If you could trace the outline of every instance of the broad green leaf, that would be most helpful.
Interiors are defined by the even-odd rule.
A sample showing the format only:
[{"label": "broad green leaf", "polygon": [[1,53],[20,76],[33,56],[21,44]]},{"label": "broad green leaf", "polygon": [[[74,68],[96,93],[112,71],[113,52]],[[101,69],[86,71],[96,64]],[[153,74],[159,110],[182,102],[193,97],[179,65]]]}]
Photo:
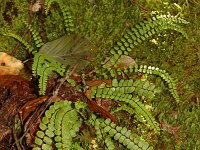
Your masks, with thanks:
[{"label": "broad green leaf", "polygon": [[62,36],[62,37],[55,40],[47,43],[43,45],[39,52],[42,53],[43,53],[53,58],[57,61],[64,65],[66,67],[73,67],[73,66],[77,65],[77,68],[76,68],[78,71],[85,68],[89,63],[89,62],[93,60],[93,54],[95,49],[96,49],[94,45],[88,40],[85,38],[81,36],[76,34],[71,34],[73,35],[66,36]]}]

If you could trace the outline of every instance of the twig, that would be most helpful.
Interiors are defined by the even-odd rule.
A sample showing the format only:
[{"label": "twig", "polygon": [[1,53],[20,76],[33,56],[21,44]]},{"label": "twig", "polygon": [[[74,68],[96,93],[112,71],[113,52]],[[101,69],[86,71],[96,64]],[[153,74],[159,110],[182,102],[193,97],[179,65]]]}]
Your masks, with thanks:
[{"label": "twig", "polygon": [[[20,144],[16,133],[16,129],[15,131],[16,128],[15,127],[12,129],[13,135],[17,149],[17,150],[21,150]],[[17,117],[15,115],[15,126],[16,124],[16,119]]]},{"label": "twig", "polygon": [[16,143],[17,150],[21,150],[20,143],[19,145],[19,140],[17,138],[16,132],[14,128],[13,131],[13,136],[15,140],[15,145]]},{"label": "twig", "polygon": [[[18,42],[12,51],[10,55],[13,56],[14,56],[17,50],[21,44],[21,42]],[[27,33],[25,32],[22,33],[22,38],[24,38],[25,37]]]}]

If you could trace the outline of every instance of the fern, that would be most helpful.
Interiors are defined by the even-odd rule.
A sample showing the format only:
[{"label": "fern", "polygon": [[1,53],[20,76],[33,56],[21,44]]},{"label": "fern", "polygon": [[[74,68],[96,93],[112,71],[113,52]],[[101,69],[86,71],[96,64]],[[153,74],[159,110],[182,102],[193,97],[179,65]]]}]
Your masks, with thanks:
[{"label": "fern", "polygon": [[136,65],[133,67],[126,67],[123,69],[117,69],[117,74],[119,74],[120,75],[124,73],[129,74],[134,72],[138,72],[146,74],[151,74],[159,76],[164,80],[167,82],[169,89],[169,90],[176,101],[178,103],[180,100],[180,98],[177,91],[176,85],[176,81],[164,70],[160,69],[157,67],[150,66],[144,65]]},{"label": "fern", "polygon": [[[130,94],[134,92],[132,91],[137,91],[137,93],[139,96],[143,96],[147,97],[152,98],[156,92],[158,92],[153,84],[149,84],[149,82],[148,81],[144,82],[139,80],[136,80],[134,83],[133,80],[120,80],[119,82],[115,79],[113,79],[111,87],[106,87],[106,85],[102,86],[101,84],[99,87],[93,87],[92,89],[91,98],[109,98],[116,101],[120,101],[125,103],[127,104],[137,112],[135,113],[142,115],[146,120],[151,129],[152,129],[157,133],[161,132],[160,131],[159,125],[155,120],[153,116],[149,113],[144,104],[137,99],[139,98],[135,98]],[[151,92],[154,91],[155,93]]]},{"label": "fern", "polygon": [[56,61],[50,57],[44,54],[40,53],[36,53],[34,56],[34,62],[32,68],[33,75],[36,76],[36,75],[40,76],[39,81],[40,94],[44,95],[46,90],[46,85],[48,77],[48,76],[51,72],[56,71],[58,73],[62,76],[64,76],[66,70],[65,70],[64,66],[60,63]]},{"label": "fern", "polygon": [[[33,72],[33,75],[37,75],[40,76],[39,81],[40,94],[44,95],[46,90],[46,85],[48,77],[48,76],[52,71],[56,71],[58,73],[62,76],[63,76],[65,72],[65,68],[62,64],[55,60],[51,57],[41,53],[36,53],[34,57],[34,63],[32,68]],[[50,6],[53,2],[54,2],[58,3],[63,15],[65,23],[66,31],[70,32],[69,33],[74,31],[74,26],[73,19],[68,8],[64,7],[63,2],[59,0],[46,0],[45,3],[45,9],[46,13],[48,13]],[[28,26],[33,36],[33,38],[37,47],[39,48],[44,45],[41,38],[38,33],[39,32],[34,31],[31,26]]]},{"label": "fern", "polygon": [[66,7],[61,4],[58,5],[60,6],[64,19],[65,27],[66,31],[70,33],[70,32],[74,32],[75,28],[74,27],[74,21],[69,8]]},{"label": "fern", "polygon": [[49,10],[52,3],[55,2],[57,3],[60,8],[60,9],[62,13],[65,25],[65,28],[68,33],[74,32],[75,28],[74,27],[74,21],[73,16],[72,16],[69,8],[65,6],[64,5],[62,1],[60,0],[45,0],[45,10],[46,14],[47,14]]},{"label": "fern", "polygon": [[121,105],[123,106],[118,107],[113,111],[112,112],[114,113],[120,111],[125,111],[131,115],[133,115],[135,113],[134,109],[129,106],[125,104]]},{"label": "fern", "polygon": [[113,142],[112,141],[111,136],[106,136],[105,139],[105,143],[108,150],[114,150],[115,148],[115,146]]},{"label": "fern", "polygon": [[[142,22],[138,24],[133,28],[127,30],[123,36],[110,51],[112,56],[110,58],[103,66],[104,69],[100,69],[104,76],[104,78],[107,78],[107,74],[106,76],[105,72],[109,71],[107,70],[111,71],[111,76],[114,76],[112,69],[109,68],[107,64],[112,64],[112,67],[117,67],[117,62],[119,62],[121,57],[124,55],[129,55],[129,54],[135,47],[143,42],[153,35],[161,32],[164,30],[168,30],[168,29],[176,31],[182,33],[182,35],[188,38],[186,33],[182,27],[178,24],[187,24],[188,22],[182,19],[175,16],[169,15],[158,15],[154,17],[153,17],[147,21]],[[97,67],[97,72],[99,72],[98,69]]]},{"label": "fern", "polygon": [[80,145],[80,143],[76,142],[72,145],[72,148],[70,149],[75,150],[84,150]]},{"label": "fern", "polygon": [[[112,99],[123,106],[116,108],[114,112],[123,110],[131,115],[135,115],[135,118],[141,121],[141,117],[145,119],[145,124],[157,134],[160,134],[160,128],[154,117],[152,115],[147,109],[145,103],[139,100],[154,99],[155,94],[159,93],[159,89],[156,88],[154,84],[147,81],[128,79],[127,80],[123,79],[118,80],[119,76],[121,77],[127,73],[140,72],[148,74],[154,74],[160,76],[168,83],[170,92],[178,103],[179,101],[179,97],[176,88],[176,84],[173,78],[172,79],[166,71],[154,67],[142,65],[121,69],[116,66],[123,56],[127,56],[135,47],[153,35],[161,32],[164,30],[174,30],[181,33],[184,37],[188,38],[186,33],[180,25],[189,23],[184,20],[174,16],[168,15],[158,15],[146,21],[140,23],[133,28],[128,29],[122,37],[110,51],[112,55],[107,62],[103,64],[103,69],[96,69],[96,73],[102,75],[106,78],[111,78],[113,79],[111,84],[102,84],[98,86],[91,87],[91,98],[95,99],[98,98],[103,98]],[[86,104],[81,102],[72,103],[68,101],[63,101],[61,102],[57,102],[50,106],[49,110],[45,110],[45,115],[42,119],[42,121],[39,126],[39,131],[37,131],[34,143],[35,143],[33,150],[42,149],[50,149],[54,148],[59,149],[82,149],[79,143],[73,141],[76,136],[83,121],[94,127],[98,142],[104,142],[107,149],[111,150],[115,149],[114,139],[123,145],[128,149],[139,150],[149,150],[153,149],[149,144],[137,135],[132,134],[132,132],[125,127],[118,126],[109,119],[98,118],[95,114],[91,114],[89,118],[81,116],[79,110],[86,107]],[[57,57],[53,54],[54,48],[51,44],[56,46],[55,41],[50,42],[52,57],[41,52],[43,48],[44,52],[49,48],[46,48],[38,32],[33,29],[30,25],[26,25],[33,35],[33,39],[37,48],[41,48],[39,53],[24,40],[21,37],[11,33],[5,34],[18,40],[25,45],[27,49],[34,54],[34,62],[32,67],[33,75],[35,76],[39,76],[39,94],[44,95],[46,90],[46,86],[49,74],[54,71],[63,77],[66,72],[66,70],[63,63],[56,61],[53,57]],[[74,20],[68,7],[64,6],[62,0],[45,0],[45,13],[47,14],[49,11],[52,3],[57,3],[62,13],[66,30],[69,33],[74,32]],[[63,39],[64,41],[69,37],[63,37],[57,40]],[[63,47],[60,52],[67,51]],[[75,82],[67,80],[75,86]],[[86,43],[86,47],[89,48],[89,47]],[[68,49],[72,52],[71,48]],[[87,89],[85,87],[81,89]]]},{"label": "fern", "polygon": [[28,28],[30,31],[32,35],[34,41],[37,48],[41,48],[44,44],[41,37],[37,31],[32,28],[32,26],[25,23]]},{"label": "fern", "polygon": [[[55,146],[58,149],[70,149],[77,148],[82,149],[78,143],[73,144],[73,140],[76,135],[83,120],[79,117],[79,109],[85,109],[86,104],[82,102],[73,103],[69,101],[62,101],[60,102],[56,102],[50,106],[49,110],[45,110],[45,115],[42,119],[42,121],[39,126],[40,130],[37,131],[34,143],[35,143],[33,150],[42,149],[51,149]],[[104,119],[99,118],[98,119],[96,115],[92,114],[91,115],[87,122],[95,128],[98,141],[104,141],[107,147],[107,148],[111,150],[115,148],[113,141],[114,139],[123,145],[128,149],[135,150],[135,149],[142,150],[146,150],[146,149],[150,150],[152,149],[147,142],[146,143],[143,139],[136,135],[132,134],[132,132],[125,127],[118,126],[109,119],[104,120]]]},{"label": "fern", "polygon": [[[155,87],[156,86],[148,81],[146,81],[136,80],[135,83],[132,79],[128,80],[125,80],[121,79],[118,83],[118,80],[117,79],[113,79],[112,82],[112,86],[110,87],[100,86],[95,88],[94,86],[92,89],[93,91],[92,98],[99,97],[105,98],[106,97],[109,95],[111,96],[113,92],[114,93],[123,94],[127,94],[135,92],[136,94],[140,96],[144,96],[150,99],[152,99],[158,91]],[[113,97],[110,97],[108,98],[112,98]]]},{"label": "fern", "polygon": [[135,110],[131,107],[125,104],[123,104],[123,105],[116,108],[111,112],[114,113],[115,113],[119,111],[123,111],[126,112],[131,115],[135,114],[134,118],[138,121],[142,122],[143,123],[146,121],[142,115],[141,117],[141,115],[136,113],[136,111],[133,111]]},{"label": "fern", "polygon": [[115,148],[115,147],[111,139],[112,138],[117,141],[123,145],[128,149],[135,150],[150,150],[154,148],[150,147],[148,143],[143,140],[143,139],[136,135],[133,135],[130,130],[129,131],[126,127],[122,127],[118,126],[109,119],[103,120],[105,119],[99,118],[96,117],[98,116],[92,115],[91,116],[89,120],[89,123],[95,127],[97,138],[98,140],[103,141],[106,143],[107,148],[111,150]]},{"label": "fern", "polygon": [[[33,49],[35,48],[33,47],[26,41],[20,36],[12,33],[5,33],[7,34],[3,34],[3,35],[11,37],[17,40],[22,43],[25,47],[27,49],[33,54],[37,53],[37,50]],[[24,23],[31,32],[33,39],[37,48],[39,48],[43,46],[44,44],[41,37],[40,36],[38,32],[33,29],[31,25],[29,25],[26,23]]]},{"label": "fern", "polygon": [[34,51],[34,47],[33,47],[25,40],[20,36],[12,33],[5,33],[7,34],[3,34],[3,35],[11,37],[17,40],[25,46],[25,48],[29,50],[29,52],[33,52]]},{"label": "fern", "polygon": [[59,0],[45,0],[44,3],[45,9],[45,13],[48,14],[50,7],[54,2],[58,2],[56,3],[62,2]]},{"label": "fern", "polygon": [[50,106],[49,110],[45,111],[45,115],[42,119],[42,121],[39,126],[40,130],[36,132],[35,145],[33,149],[34,150],[36,150],[40,148],[45,149],[52,149],[52,146],[54,146],[58,149],[70,149],[74,147],[78,147],[78,142],[75,146],[73,143],[73,139],[76,135],[83,120],[79,117],[78,112],[80,108],[84,108],[85,104],[81,102],[77,102],[75,105],[75,108],[73,107],[71,102],[67,101],[60,101],[62,102],[57,102]]},{"label": "fern", "polygon": [[158,67],[154,67],[148,66],[148,67],[145,65],[141,65],[138,67],[139,66],[135,66],[135,72],[141,72],[149,74],[154,74],[159,76],[165,80],[168,84],[169,88],[169,90],[176,101],[178,103],[180,100],[179,96],[177,92],[176,83],[174,79],[164,70],[159,69]]}]

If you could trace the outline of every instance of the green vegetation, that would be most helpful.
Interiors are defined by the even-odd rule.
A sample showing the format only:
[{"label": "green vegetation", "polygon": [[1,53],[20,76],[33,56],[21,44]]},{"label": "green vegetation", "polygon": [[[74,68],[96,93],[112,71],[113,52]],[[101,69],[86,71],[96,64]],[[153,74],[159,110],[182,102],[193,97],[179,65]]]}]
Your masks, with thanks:
[{"label": "green vegetation", "polygon": [[[57,148],[68,146],[61,139],[67,139],[69,148],[80,149],[82,148],[87,149],[90,145],[77,134],[82,123],[95,128],[96,137],[95,138],[100,147],[112,149],[116,146],[122,149],[125,147],[131,149],[149,149],[153,148],[158,149],[199,149],[199,117],[200,113],[199,108],[199,89],[200,81],[199,74],[200,66],[199,61],[200,57],[199,26],[200,2],[196,1],[180,1],[176,3],[169,1],[151,0],[137,1],[119,0],[121,1],[109,0],[96,1],[94,0],[79,0],[75,1],[63,2],[55,1],[45,1],[46,14],[51,13],[45,17],[45,23],[38,19],[39,24],[43,23],[47,39],[52,41],[66,34],[74,33],[79,33],[86,37],[98,47],[96,61],[92,62],[92,67],[95,68],[97,79],[108,79],[113,81],[111,85],[103,83],[101,85],[88,87],[91,91],[91,98],[111,99],[117,103],[112,109],[113,113],[119,121],[120,125],[119,127],[108,119],[105,120],[89,111],[89,118],[80,109],[88,112],[88,108],[82,103],[74,103],[75,107],[68,101],[61,102],[57,108],[57,102],[47,110],[40,126],[35,143],[45,149],[51,148],[53,142]],[[45,94],[46,83],[48,75],[51,71],[56,71],[62,76],[67,72],[61,64],[45,54],[40,53],[36,47],[40,48],[43,44],[42,39],[46,42],[44,37],[42,37],[32,28],[39,28],[34,24],[28,27],[32,33],[35,46],[30,46],[30,44],[17,35],[23,28],[22,23],[16,24],[15,16],[12,22],[13,29],[7,35],[18,39],[28,50],[34,54],[33,74],[40,76],[40,94]],[[120,58],[125,55],[132,56],[137,61],[136,65],[123,68],[118,68],[117,63]],[[9,45],[9,42],[16,43],[12,40],[1,35],[1,38],[7,41],[2,44],[2,48],[10,50],[15,45]],[[144,79],[139,79],[135,73],[142,73],[146,75]],[[66,125],[63,120],[68,120],[72,118],[74,119]],[[0,33],[7,33],[8,29],[5,27]],[[16,0],[16,7],[23,9],[19,5],[19,1]],[[105,57],[109,57],[108,62],[104,63]],[[40,14],[34,14],[35,18],[39,18]],[[4,20],[3,25],[8,24],[1,16],[1,20]],[[58,2],[58,5],[50,5],[54,2]],[[180,127],[177,132],[174,127]],[[19,17],[26,18],[28,17],[25,15]],[[65,130],[66,126],[72,127]],[[24,1],[21,5],[27,5]],[[60,13],[56,8],[60,8]],[[158,68],[150,66],[160,66]],[[66,115],[61,120],[62,115]],[[186,21],[180,18],[184,18],[188,21]],[[18,22],[22,18],[18,18]],[[107,66],[111,63],[111,67]]]},{"label": "green vegetation", "polygon": [[[83,108],[86,106],[80,102],[77,102],[74,109],[71,105],[71,102],[67,101],[63,101],[61,102],[57,102],[49,108],[50,109],[45,112],[45,117],[43,117],[42,122],[43,123],[40,123],[39,127],[41,131],[37,131],[36,135],[35,144],[39,146],[32,149],[36,150],[40,147],[43,149],[52,149],[52,145],[54,141],[56,147],[58,149],[68,149],[72,148],[75,143],[74,144],[73,139],[76,135],[76,132],[78,132],[80,127],[82,123],[82,120],[78,114],[79,109]],[[53,142],[52,138],[55,138]]]}]

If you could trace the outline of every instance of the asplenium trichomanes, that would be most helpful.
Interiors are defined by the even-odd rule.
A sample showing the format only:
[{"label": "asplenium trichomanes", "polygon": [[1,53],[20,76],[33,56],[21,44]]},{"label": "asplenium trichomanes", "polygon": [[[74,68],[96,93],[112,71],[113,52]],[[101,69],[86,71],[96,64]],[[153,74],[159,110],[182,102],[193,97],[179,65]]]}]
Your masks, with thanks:
[{"label": "asplenium trichomanes", "polygon": [[[180,99],[176,87],[176,82],[166,71],[155,67],[144,65],[140,65],[136,64],[132,66],[127,65],[120,69],[118,65],[124,56],[128,56],[130,52],[144,41],[161,32],[164,30],[173,30],[182,33],[183,36],[187,38],[187,34],[181,26],[181,24],[187,24],[188,22],[175,16],[167,15],[157,15],[146,21],[142,22],[132,28],[126,30],[122,37],[110,50],[111,56],[104,62],[102,67],[95,67],[96,79],[102,81],[97,84],[85,84],[82,93],[86,88],[87,92],[87,98],[91,100],[99,99],[108,99],[117,102],[118,106],[114,107],[113,113],[124,110],[129,116],[134,116],[137,121],[145,124],[147,129],[158,134],[160,133],[160,128],[159,124],[147,108],[147,104],[142,100],[147,99],[153,99],[159,91],[157,87],[146,79],[141,79],[133,78],[134,73],[140,73],[157,75],[164,79],[168,84],[169,90],[177,103]],[[91,111],[89,117],[82,117],[82,111],[85,110],[86,112],[89,110],[87,104],[83,102],[77,102],[74,107],[73,102],[63,101],[52,104],[45,114],[39,127],[39,130],[36,134],[34,150],[42,147],[44,149],[50,149],[53,147],[64,149],[81,149],[81,141],[78,136],[78,132],[81,124],[85,123],[95,128],[96,137],[98,142],[104,143],[104,146],[110,149],[115,149],[115,144],[113,141],[120,143],[125,147],[129,149],[153,149],[153,147],[151,146],[138,135],[124,127],[117,125],[108,118],[105,120]],[[63,15],[67,35],[56,40],[44,44],[38,32],[34,31],[30,25],[26,25],[31,32],[36,45],[37,49],[30,45],[19,36],[11,33],[4,34],[13,37],[25,45],[34,56],[34,62],[32,68],[34,76],[39,76],[39,82],[40,94],[44,96],[46,89],[46,85],[49,74],[54,71],[62,76],[70,70],[65,68],[75,63],[64,61],[65,58],[74,57],[69,53],[64,52],[63,48],[72,49],[76,52],[80,47],[81,43],[88,49],[92,49],[93,45],[88,41],[75,33],[73,20],[73,16],[70,14],[70,10],[67,6],[63,5],[62,1],[46,1],[45,2],[45,12],[48,13],[50,6],[53,2],[57,3]],[[63,46],[63,41],[67,41],[69,44]],[[76,50],[74,47],[73,40],[77,42],[75,44]],[[72,122],[67,122],[70,118]],[[124,77],[126,76],[130,77],[127,79]],[[51,50],[47,51],[49,47]]]}]

